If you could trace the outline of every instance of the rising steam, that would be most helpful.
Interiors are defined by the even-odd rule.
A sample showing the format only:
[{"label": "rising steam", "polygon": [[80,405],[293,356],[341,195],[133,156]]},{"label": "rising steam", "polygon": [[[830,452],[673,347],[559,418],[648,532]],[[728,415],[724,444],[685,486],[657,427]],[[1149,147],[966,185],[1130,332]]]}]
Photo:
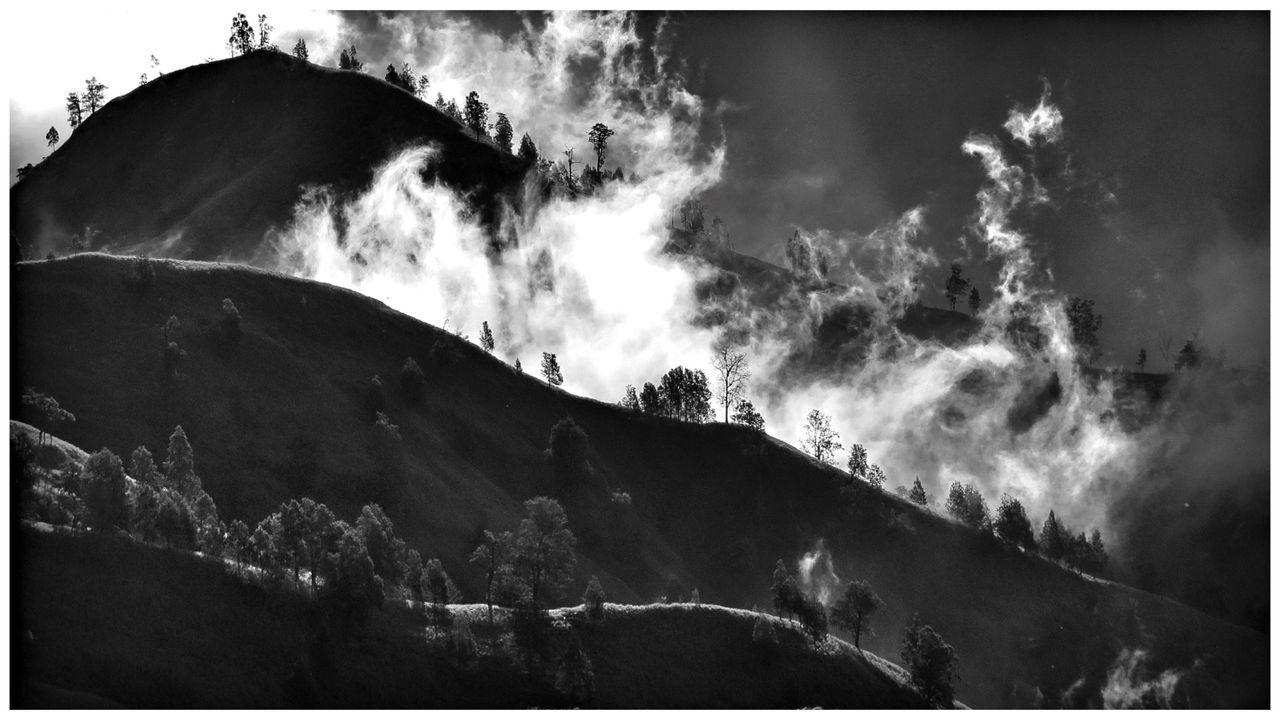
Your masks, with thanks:
[{"label": "rising steam", "polygon": [[[516,240],[507,251],[489,254],[486,234],[470,219],[464,199],[421,177],[437,156],[431,147],[405,150],[381,168],[367,193],[343,202],[317,191],[299,206],[293,225],[277,238],[280,269],[358,290],[429,322],[475,336],[484,320],[495,329],[498,356],[529,365],[542,351],[557,352],[568,390],[608,401],[679,364],[710,371],[710,349],[725,336],[740,340],[752,366],[751,399],[763,413],[769,433],[797,445],[806,413],[816,407],[830,414],[845,443],[859,442],[888,474],[890,488],[918,475],[936,503],[953,480],[976,483],[991,500],[1006,491],[1020,498],[1035,519],[1054,509],[1072,526],[1107,528],[1106,498],[1150,462],[1144,433],[1124,433],[1110,419],[1113,387],[1081,376],[1060,294],[1051,289],[1033,243],[1017,222],[1019,213],[1051,201],[1035,166],[1036,153],[1064,140],[1064,117],[1046,92],[1032,111],[1012,110],[1002,131],[956,139],[960,151],[975,158],[986,173],[965,245],[982,251],[1001,268],[994,296],[986,299],[967,340],[945,344],[903,334],[898,325],[914,301],[921,271],[939,263],[934,253],[918,243],[929,209],[918,206],[865,235],[801,229],[799,240],[828,254],[832,284],[798,280],[768,306],[753,302],[745,289],[707,299],[697,289],[721,271],[702,261],[664,254],[672,209],[718,182],[727,152],[721,140],[703,140],[716,115],[689,91],[662,48],[662,26],[655,41],[642,41],[630,15],[563,13],[506,40],[456,19],[434,16],[425,24],[404,16],[377,20],[392,39],[383,54],[393,62],[409,58],[432,79],[432,91],[459,99],[472,88],[536,140],[547,157],[573,146],[583,158],[587,128],[602,121],[616,130],[607,164],[636,175],[579,201],[554,199],[510,219],[503,231]],[[843,311],[856,320],[859,352],[829,357],[818,340],[825,323]],[[800,570],[819,590],[838,580],[821,546]],[[1029,345],[1006,331],[1016,321],[1035,329],[1042,341]],[[1043,396],[1052,400],[1024,424],[1010,419]],[[1005,149],[1013,142],[1022,145],[1021,162]]]}]

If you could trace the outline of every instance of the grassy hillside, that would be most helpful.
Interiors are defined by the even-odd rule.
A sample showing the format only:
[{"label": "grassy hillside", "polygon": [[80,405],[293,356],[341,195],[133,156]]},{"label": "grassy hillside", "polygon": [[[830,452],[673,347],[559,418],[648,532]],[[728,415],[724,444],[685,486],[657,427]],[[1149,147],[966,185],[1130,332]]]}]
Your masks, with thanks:
[{"label": "grassy hillside", "polygon": [[[139,544],[120,537],[87,535],[23,525],[16,540],[13,707],[160,707],[183,708],[369,707],[512,708],[574,704],[545,679],[527,674],[484,622],[483,606],[453,606],[454,621],[469,616],[481,650],[477,666],[459,665],[433,637],[422,610],[388,604],[358,634],[338,634],[327,625],[316,603],[243,580],[218,561]],[[556,610],[560,634],[577,634],[594,671],[594,692],[583,703],[589,707],[794,707],[818,704],[827,707],[918,707],[921,699],[902,682],[899,669],[837,642],[817,653],[779,621],[780,646],[769,650],[751,643],[754,618],[748,613],[706,606],[609,606],[603,626],[584,626],[580,610]]]},{"label": "grassy hillside", "polygon": [[[589,434],[595,485],[626,490],[634,500],[629,507],[601,501],[593,490],[561,491],[583,557],[577,588],[598,573],[612,599],[627,601],[686,596],[696,587],[704,601],[737,607],[767,606],[770,574],[778,557],[790,562],[824,538],[842,578],[867,577],[888,606],[872,622],[878,634],[863,644],[875,653],[896,658],[901,629],[916,612],[955,646],[960,659],[959,699],[977,707],[1055,704],[1077,682],[1084,705],[1093,700],[1122,649],[1147,649],[1153,671],[1198,667],[1212,681],[1196,686],[1195,705],[1258,706],[1268,702],[1267,637],[1206,616],[1171,601],[1086,578],[995,543],[932,513],[861,484],[842,497],[843,472],[819,465],[787,445],[739,426],[691,425],[636,414],[553,389],[462,340],[348,291],[249,269],[197,263],[157,262],[154,282],[142,288],[131,282],[135,263],[98,254],[20,265],[13,270],[14,387],[32,386],[55,397],[79,419],[58,432],[83,448],[109,447],[122,455],[143,442],[160,455],[172,426],[182,424],[195,447],[196,467],[225,517],[255,522],[289,496],[309,494],[349,518],[370,499],[383,502],[402,536],[428,556],[438,555],[469,597],[477,597],[478,578],[464,562],[482,529],[512,527],[522,499],[558,488],[543,454],[552,424],[569,415]],[[409,472],[404,487],[379,491],[373,472],[373,423],[367,383],[376,372],[386,381],[385,410],[402,433]],[[410,354],[421,362],[428,382],[425,403],[409,405],[397,388],[397,371]],[[164,373],[161,325],[173,314],[183,323],[178,340],[188,353],[175,379]],[[225,341],[216,323],[222,298],[232,298],[243,316],[239,340]],[[585,358],[561,358],[566,374]]]},{"label": "grassy hillside", "polygon": [[441,149],[440,162],[433,170],[443,182],[471,196],[486,219],[494,219],[499,195],[515,195],[526,168],[517,158],[472,138],[459,124],[409,94],[371,75],[323,68],[279,52],[259,51],[240,57],[203,64],[168,73],[111,101],[84,121],[51,156],[10,189],[11,229],[27,259],[71,251],[71,238],[93,228],[90,249],[111,248],[168,257],[251,260],[263,254],[262,235],[273,226],[283,229],[305,186],[331,185],[341,194],[366,187],[374,169],[399,148],[431,141]]}]

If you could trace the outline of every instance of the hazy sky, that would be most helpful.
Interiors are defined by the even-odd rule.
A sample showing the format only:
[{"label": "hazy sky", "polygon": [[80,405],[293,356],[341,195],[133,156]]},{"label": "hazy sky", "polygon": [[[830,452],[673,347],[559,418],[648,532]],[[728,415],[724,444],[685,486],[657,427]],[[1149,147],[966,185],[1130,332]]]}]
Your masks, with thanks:
[{"label": "hazy sky", "polygon": [[[924,208],[927,240],[944,264],[958,260],[985,295],[995,277],[974,243],[962,243],[984,176],[979,161],[960,152],[969,133],[998,133],[1012,108],[1035,106],[1046,84],[1064,117],[1063,178],[1050,205],[1026,223],[1061,292],[1095,299],[1104,320],[1102,340],[1115,362],[1129,362],[1144,343],[1157,370],[1164,364],[1156,347],[1161,332],[1181,339],[1200,329],[1211,349],[1225,347],[1232,362],[1257,362],[1269,343],[1269,22],[1266,14],[966,15],[770,12],[766,13],[678,13],[667,17],[674,55],[684,59],[688,88],[724,111],[707,137],[727,140],[727,163],[722,182],[704,196],[709,216],[722,216],[738,250],[776,261],[792,228],[865,234],[917,206]],[[21,33],[9,42],[10,172],[45,155],[44,136],[50,124],[68,136],[63,100],[92,74],[108,84],[108,98],[136,88],[140,76],[225,56],[230,10],[193,8],[180,11],[83,10],[58,20],[56,40],[38,32]],[[365,16],[267,9],[282,49],[305,36],[314,61],[332,65],[341,43],[356,42],[377,68],[380,26]],[[520,30],[521,18],[505,13],[472,15],[476,25],[504,35]],[[18,26],[43,27],[43,7],[10,12]],[[925,285],[940,286],[944,268],[938,268]],[[925,302],[942,304],[940,293],[930,289]],[[651,28],[660,16],[648,15],[642,24]]]}]

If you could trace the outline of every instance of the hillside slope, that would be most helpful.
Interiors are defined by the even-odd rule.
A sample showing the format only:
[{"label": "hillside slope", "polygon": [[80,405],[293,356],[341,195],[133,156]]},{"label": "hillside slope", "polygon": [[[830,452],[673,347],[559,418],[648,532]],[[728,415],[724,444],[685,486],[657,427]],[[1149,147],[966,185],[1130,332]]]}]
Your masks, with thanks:
[{"label": "hillside slope", "polygon": [[[459,667],[440,646],[427,640],[428,622],[423,612],[388,603],[355,638],[327,635],[315,603],[244,581],[215,560],[147,546],[115,536],[95,536],[23,525],[18,536],[14,628],[14,707],[275,708],[279,707],[468,708],[557,707],[570,703],[548,683],[526,675],[504,651],[490,648],[482,606],[453,606],[454,617],[469,617],[483,647],[477,668]],[[781,644],[772,650],[753,645],[751,615],[707,606],[609,606],[603,626],[584,626],[580,610],[556,610],[564,630],[578,634],[594,671],[594,689],[587,707],[783,708],[810,705],[851,708],[920,707],[920,697],[902,682],[900,670],[838,642],[816,653],[778,621]]]},{"label": "hillside slope", "polygon": [[[78,417],[58,433],[86,449],[106,446],[123,455],[142,442],[161,454],[171,428],[181,423],[195,448],[196,467],[224,516],[255,523],[288,496],[310,495],[349,518],[370,499],[384,502],[400,534],[427,556],[439,556],[470,598],[479,582],[464,560],[483,529],[512,527],[521,501],[534,495],[560,492],[584,557],[576,588],[598,573],[611,598],[627,601],[686,596],[696,587],[705,601],[738,607],[768,606],[768,583],[775,559],[794,561],[823,538],[841,578],[867,578],[888,605],[872,623],[878,635],[864,643],[871,651],[895,658],[901,629],[916,612],[956,647],[962,666],[958,697],[972,706],[1096,705],[1111,670],[1126,649],[1146,651],[1149,672],[1195,670],[1209,681],[1188,685],[1186,702],[1198,706],[1261,706],[1268,702],[1267,638],[1151,595],[1082,577],[994,542],[895,497],[859,484],[840,494],[846,476],[769,437],[739,426],[691,425],[637,414],[551,388],[464,341],[349,291],[250,269],[197,263],[156,262],[154,282],[136,285],[134,261],[92,254],[16,266],[13,273],[14,385],[50,393]],[[385,381],[384,409],[403,435],[408,473],[404,487],[379,488],[374,472],[369,380],[377,372]],[[589,436],[593,480],[585,487],[561,487],[544,457],[551,426],[570,415]],[[410,405],[396,386],[406,356],[419,359],[428,381],[425,403]],[[182,322],[178,340],[188,352],[176,378],[165,374],[161,327],[171,314]],[[222,298],[232,298],[243,317],[238,341],[224,340],[217,323]],[[625,489],[633,503],[620,505],[599,499],[598,487]],[[580,360],[563,358],[566,374]]]},{"label": "hillside slope", "polygon": [[518,158],[472,138],[461,125],[406,92],[368,74],[322,68],[279,52],[257,51],[244,56],[190,67],[162,76],[110,102],[85,120],[51,156],[10,189],[11,229],[27,259],[71,251],[71,237],[80,236],[89,247],[165,257],[251,261],[264,256],[263,234],[272,227],[284,228],[306,186],[331,186],[339,193],[358,191],[369,184],[373,170],[399,148],[429,142],[440,148],[440,162],[431,169],[442,182],[471,197],[485,220],[495,219],[500,197],[515,198],[526,168]]}]

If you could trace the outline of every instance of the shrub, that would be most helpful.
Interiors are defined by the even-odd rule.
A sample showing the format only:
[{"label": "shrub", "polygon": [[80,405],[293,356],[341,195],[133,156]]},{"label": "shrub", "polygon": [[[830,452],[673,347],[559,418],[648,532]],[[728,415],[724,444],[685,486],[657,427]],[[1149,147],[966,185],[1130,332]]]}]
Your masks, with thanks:
[{"label": "shrub", "polygon": [[584,605],[586,618],[589,623],[596,624],[602,623],[604,619],[604,604],[606,600],[606,595],[597,577],[593,575],[590,580],[582,597]]},{"label": "shrub", "polygon": [[105,448],[90,456],[85,463],[81,474],[82,494],[93,528],[101,533],[114,529],[129,530],[129,511],[126,479],[123,466],[118,456]]},{"label": "shrub", "polygon": [[414,358],[408,357],[400,372],[400,384],[406,400],[412,404],[419,404],[425,396],[425,377],[421,368]]},{"label": "shrub", "polygon": [[230,298],[224,298],[221,303],[221,317],[219,323],[224,339],[229,342],[238,339],[242,333],[240,326],[241,315],[234,303]]}]

